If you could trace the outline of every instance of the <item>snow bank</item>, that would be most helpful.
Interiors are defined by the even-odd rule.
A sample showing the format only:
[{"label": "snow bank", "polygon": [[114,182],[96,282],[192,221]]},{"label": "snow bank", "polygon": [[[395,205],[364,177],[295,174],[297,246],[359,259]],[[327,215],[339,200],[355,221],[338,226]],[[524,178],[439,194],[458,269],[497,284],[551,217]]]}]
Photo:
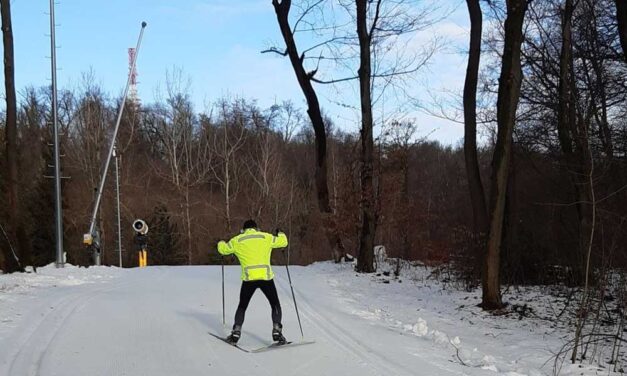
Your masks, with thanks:
[{"label": "snow bank", "polygon": [[[351,265],[326,262],[314,264],[308,267],[325,276],[329,285],[333,287],[346,312],[377,323],[403,335],[416,338],[416,356],[425,344],[448,354],[450,361],[469,367],[493,372],[498,375],[519,376],[553,375],[554,355],[572,335],[572,328],[565,319],[562,324],[556,324],[555,314],[561,310],[566,303],[547,292],[545,287],[529,287],[506,292],[504,298],[513,309],[497,316],[483,311],[476,305],[480,302],[481,290],[463,291],[452,287],[450,279],[437,277],[433,268],[418,264],[414,265],[405,264],[399,277],[394,276],[395,261],[391,261],[387,266],[379,265],[380,273],[368,274],[356,274]],[[563,364],[559,375],[609,375],[614,374],[596,365]]]},{"label": "snow bank", "polygon": [[36,273],[32,272],[5,274],[0,274],[0,297],[5,294],[9,293],[16,294],[21,294],[33,289],[48,288],[62,286],[72,286],[81,285],[87,283],[96,283],[100,281],[116,278],[124,270],[114,267],[109,267],[101,266],[88,268],[75,266],[70,264],[65,264],[65,268],[56,268],[55,264],[50,264],[44,267],[38,268]]}]

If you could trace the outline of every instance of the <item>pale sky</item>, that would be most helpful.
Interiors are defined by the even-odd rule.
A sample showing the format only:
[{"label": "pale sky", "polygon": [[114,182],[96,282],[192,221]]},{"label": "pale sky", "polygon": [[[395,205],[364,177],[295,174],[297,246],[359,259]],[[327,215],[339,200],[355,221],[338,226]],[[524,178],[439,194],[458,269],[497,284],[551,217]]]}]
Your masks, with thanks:
[{"label": "pale sky", "polygon": [[[141,21],[148,22],[137,64],[140,97],[144,103],[153,102],[157,88],[164,86],[166,71],[178,68],[190,79],[192,95],[197,111],[203,111],[207,105],[225,95],[256,99],[262,108],[284,100],[291,100],[301,108],[305,108],[305,103],[288,60],[275,54],[260,54],[261,50],[273,44],[283,46],[271,0],[114,0],[106,1],[80,0],[62,0],[56,5],[58,82],[60,88],[75,88],[80,84],[82,74],[91,70],[100,84],[112,95],[120,95],[126,82],[128,67],[127,47],[135,47]],[[465,71],[468,34],[468,19],[465,3],[461,0],[440,0],[452,13],[428,30],[416,36],[412,44],[424,43],[434,36],[440,36],[448,41],[447,47],[434,56],[430,65],[415,78],[415,87],[410,94],[427,104],[431,97],[445,93],[461,94]],[[48,0],[12,0],[13,28],[15,41],[16,81],[18,92],[29,86],[44,86],[50,83],[50,56]],[[457,144],[463,136],[463,125],[431,116],[417,109],[410,108],[405,116],[417,120],[419,137],[427,135],[445,144]],[[335,120],[338,126],[348,131],[358,131],[358,118],[354,112],[337,104],[337,95],[354,95],[328,86],[317,86],[322,106]]]}]

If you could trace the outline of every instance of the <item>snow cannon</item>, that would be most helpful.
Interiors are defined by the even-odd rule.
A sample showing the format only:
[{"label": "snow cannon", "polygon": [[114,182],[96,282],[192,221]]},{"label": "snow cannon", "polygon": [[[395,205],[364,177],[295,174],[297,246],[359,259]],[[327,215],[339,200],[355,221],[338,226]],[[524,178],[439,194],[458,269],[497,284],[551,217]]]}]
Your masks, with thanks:
[{"label": "snow cannon", "polygon": [[143,267],[147,266],[147,240],[148,226],[145,221],[140,219],[136,219],[132,225],[134,231],[136,232],[135,237],[135,242],[138,252],[138,266]]},{"label": "snow cannon", "polygon": [[148,232],[148,226],[145,221],[141,220],[142,219],[138,219],[134,221],[132,226],[133,226],[134,231],[141,235],[146,235]]}]

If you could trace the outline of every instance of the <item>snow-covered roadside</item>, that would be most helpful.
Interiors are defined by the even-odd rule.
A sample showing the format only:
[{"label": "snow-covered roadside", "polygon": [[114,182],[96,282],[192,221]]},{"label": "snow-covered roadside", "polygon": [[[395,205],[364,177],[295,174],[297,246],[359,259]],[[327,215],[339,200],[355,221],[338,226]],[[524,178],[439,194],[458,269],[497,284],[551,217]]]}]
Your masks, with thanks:
[{"label": "snow-covered roadside", "polygon": [[[67,288],[78,287],[82,285],[107,283],[117,278],[127,270],[114,267],[93,267],[87,268],[66,264],[64,268],[56,268],[53,263],[44,267],[38,268],[36,273],[32,272],[5,274],[0,274],[0,336],[10,332],[22,322],[33,320],[40,310],[38,306],[44,304],[38,297],[44,295],[67,294]],[[53,306],[48,309],[53,310]]]},{"label": "snow-covered roadside", "polygon": [[[510,303],[531,307],[536,316],[520,318],[518,313],[493,317],[476,306],[480,299],[480,291],[466,292],[458,290],[432,276],[433,269],[418,266],[405,269],[398,280],[391,275],[354,273],[352,265],[326,262],[290,269],[306,339],[316,339],[316,345],[260,354],[244,354],[208,337],[207,331],[222,333],[220,266],[157,267],[126,269],[103,267],[55,269],[53,265],[28,274],[0,275],[0,375],[83,375],[138,374],[167,375],[174,374],[203,375],[208,373],[246,375],[264,368],[266,374],[311,376],[326,375],[394,376],[401,375],[473,375],[536,376],[553,374],[552,354],[571,336],[567,325],[556,325],[545,317],[563,308],[561,303],[538,288],[526,288],[504,298]],[[267,306],[262,294],[257,294],[247,312],[242,347],[255,348],[266,343],[270,324]],[[299,340],[300,336],[285,268],[276,266],[276,281],[284,312],[283,322],[287,339]],[[239,291],[239,267],[230,265],[226,270],[226,308],[227,328],[231,323]],[[560,375],[612,375],[608,370],[595,367],[563,364]]]},{"label": "snow-covered roadside", "polygon": [[117,277],[125,270],[114,267],[92,267],[88,268],[75,266],[67,263],[64,268],[56,268],[54,264],[50,264],[44,267],[37,268],[37,272],[18,273],[6,274],[0,274],[0,299],[7,296],[7,293],[18,294],[25,293],[32,289],[47,288],[52,288],[62,286],[74,286],[89,283],[96,283],[109,280]]},{"label": "snow-covered roadside", "polygon": [[[345,312],[388,328],[402,335],[416,337],[416,352],[425,345],[448,353],[449,361],[462,364],[468,367],[490,370],[500,375],[526,375],[533,376],[553,374],[554,355],[572,335],[567,328],[547,319],[563,308],[563,303],[536,287],[520,289],[504,297],[513,306],[532,310],[535,317],[523,317],[518,314],[495,316],[482,311],[477,305],[480,301],[480,291],[466,292],[451,288],[432,277],[433,269],[419,266],[404,269],[399,278],[395,278],[391,273],[381,273],[366,275],[355,273],[351,264],[336,264],[325,262],[307,266],[328,283]],[[595,366],[563,363],[560,370],[560,375],[605,375],[612,374],[609,370]]]}]

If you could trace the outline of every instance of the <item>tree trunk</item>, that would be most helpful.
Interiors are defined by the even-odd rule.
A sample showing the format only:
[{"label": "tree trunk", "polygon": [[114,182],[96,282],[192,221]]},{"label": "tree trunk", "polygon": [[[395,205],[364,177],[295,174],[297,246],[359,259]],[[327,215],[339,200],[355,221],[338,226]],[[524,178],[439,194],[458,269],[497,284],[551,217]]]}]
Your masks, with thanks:
[{"label": "tree trunk", "polygon": [[627,0],[615,0],[616,2],[617,18],[618,30],[625,60],[627,61]]},{"label": "tree trunk", "polygon": [[402,223],[401,227],[402,235],[401,233],[402,247],[402,258],[409,261],[410,251],[411,246],[409,236],[411,226],[410,219],[411,218],[410,211],[409,188],[409,158],[410,148],[406,145],[404,145],[402,166],[403,181],[401,190],[402,200]]},{"label": "tree trunk", "polygon": [[[19,209],[18,169],[17,126],[17,105],[14,75],[14,55],[10,0],[0,0],[4,54],[5,95],[6,99],[6,145],[5,154],[7,166],[7,177],[6,181],[8,212],[8,236],[23,264],[30,264],[24,243],[26,237]],[[6,265],[4,267],[7,272],[22,270],[22,268],[11,252],[10,247],[2,247],[5,254]]]},{"label": "tree trunk", "polygon": [[566,0],[562,20],[562,43],[560,56],[559,100],[558,107],[558,136],[563,155],[563,160],[566,170],[571,172],[570,177],[575,193],[575,199],[579,223],[579,232],[580,236],[576,266],[582,265],[588,245],[592,213],[589,205],[591,194],[587,176],[591,167],[587,135],[586,121],[582,116],[577,114],[576,103],[577,98],[572,49],[572,19],[574,11],[574,5],[573,0]]},{"label": "tree trunk", "polygon": [[191,221],[190,211],[189,192],[189,187],[186,183],[185,192],[185,213],[186,217],[187,237],[187,257],[188,265],[192,265],[192,244]]},{"label": "tree trunk", "polygon": [[360,49],[360,65],[358,73],[360,87],[361,123],[361,196],[360,205],[362,221],[359,238],[359,250],[357,270],[361,272],[374,272],[374,238],[376,228],[373,177],[373,123],[371,89],[372,80],[371,65],[371,36],[367,28],[368,6],[368,0],[356,0],[356,9],[357,31]]},{"label": "tree trunk", "polygon": [[230,184],[229,167],[229,163],[230,162],[226,161],[225,168],[225,227],[228,234],[231,230],[231,225],[230,202]]},{"label": "tree trunk", "polygon": [[224,142],[223,144],[224,148],[223,153],[225,160],[224,170],[224,174],[225,206],[225,228],[227,233],[230,233],[232,225],[231,222],[231,214],[230,205],[231,199],[230,195],[231,183],[230,171],[231,154],[228,148],[228,126],[225,122],[224,127]]},{"label": "tree trunk", "polygon": [[573,152],[571,127],[575,119],[575,112],[574,93],[571,93],[573,76],[571,78],[572,64],[572,23],[573,5],[572,0],[566,0],[564,12],[562,18],[562,36],[560,58],[560,73],[558,91],[559,89],[558,116],[558,136],[562,150],[566,160],[567,168],[572,167]]},{"label": "tree trunk", "polygon": [[497,137],[492,163],[490,206],[490,224],[487,249],[482,279],[482,307],[488,310],[502,307],[500,288],[500,255],[503,236],[503,228],[505,216],[505,206],[509,171],[512,149],[514,128],[522,78],[521,61],[521,46],[523,38],[523,22],[528,5],[526,0],[507,0],[507,16],[504,27],[505,36],[497,103],[497,124],[498,128]]},{"label": "tree trunk", "polygon": [[[607,77],[603,64],[605,59],[600,52],[598,27],[597,16],[593,10],[591,14],[592,23],[589,28],[590,32],[588,39],[590,46],[591,55],[589,60],[595,75],[594,86],[597,90],[591,91],[591,105],[594,109],[594,114],[599,127],[599,136],[610,168],[612,168],[614,155],[612,137],[610,126],[608,119],[608,97],[606,89]],[[613,179],[618,176],[612,171],[611,171]]]},{"label": "tree trunk", "polygon": [[476,131],[476,96],[481,49],[482,15],[479,0],[466,0],[470,17],[471,29],[469,55],[463,95],[464,115],[464,148],[465,162],[473,214],[473,223],[475,238],[482,238],[487,234],[489,224],[483,185],[481,179],[477,154]]},{"label": "tree trunk", "polygon": [[322,217],[325,234],[331,248],[334,260],[338,262],[345,252],[334,216],[329,202],[327,155],[327,136],[318,98],[311,81],[311,77],[306,71],[303,65],[304,56],[299,55],[289,21],[289,14],[291,6],[291,0],[273,0],[272,3],[274,7],[278,22],[286,47],[285,55],[288,56],[300,87],[305,97],[308,106],[307,113],[314,129],[316,156],[315,176],[318,207]]}]

